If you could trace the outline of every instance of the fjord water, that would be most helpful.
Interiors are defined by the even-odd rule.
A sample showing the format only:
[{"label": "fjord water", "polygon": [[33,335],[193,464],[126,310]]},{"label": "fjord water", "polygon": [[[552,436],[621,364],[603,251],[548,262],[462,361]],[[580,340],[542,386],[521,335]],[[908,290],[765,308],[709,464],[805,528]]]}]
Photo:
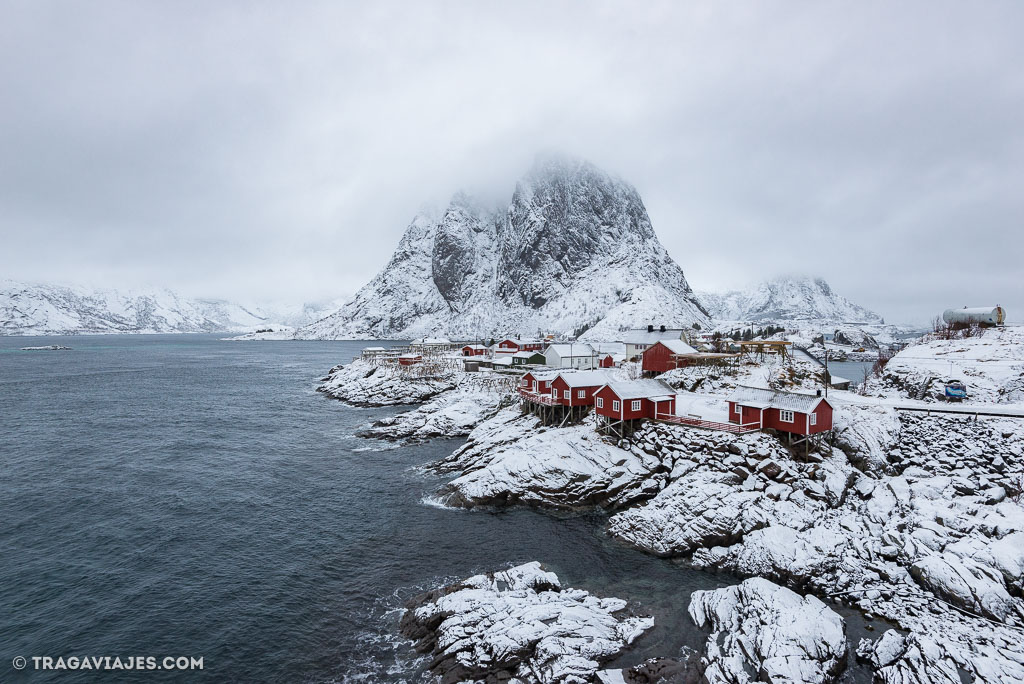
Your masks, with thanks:
[{"label": "fjord water", "polygon": [[[639,611],[656,616],[656,626],[618,663],[633,664],[655,655],[675,655],[705,638],[685,616],[691,590],[732,584],[735,578],[698,572],[617,544],[604,534],[601,515],[559,517],[528,510],[490,512],[446,510],[423,502],[441,481],[416,469],[458,447],[457,439],[397,448],[352,436],[365,422],[401,409],[355,409],[314,392],[316,381],[334,364],[349,361],[362,345],[354,342],[224,342],[208,335],[0,338],[0,550],[0,682],[233,681],[246,682],[429,681],[425,661],[396,632],[403,600],[448,580],[539,559],[569,585],[628,599]],[[16,672],[11,665],[14,656],[187,656],[204,658],[203,672]],[[28,345],[70,345],[71,351],[19,351]]]},{"label": "fjord water", "polygon": [[[683,617],[690,590],[728,583],[622,547],[604,536],[600,516],[556,517],[525,510],[491,513],[447,510],[422,503],[439,482],[414,468],[449,452],[460,443],[451,439],[401,449],[352,437],[359,425],[396,410],[354,409],[314,392],[316,381],[334,364],[349,361],[363,344],[347,342],[223,342],[209,335],[0,338],[0,451],[3,467],[0,502],[0,681],[159,681],[204,679],[212,681],[426,681],[425,663],[396,632],[402,600],[450,579],[539,559],[570,584],[629,599],[658,618],[660,626],[629,655],[629,663],[698,643],[702,636]],[[165,673],[16,672],[11,665],[14,656],[190,656],[204,658],[203,672]],[[19,346],[70,345],[71,351],[19,351]]]}]

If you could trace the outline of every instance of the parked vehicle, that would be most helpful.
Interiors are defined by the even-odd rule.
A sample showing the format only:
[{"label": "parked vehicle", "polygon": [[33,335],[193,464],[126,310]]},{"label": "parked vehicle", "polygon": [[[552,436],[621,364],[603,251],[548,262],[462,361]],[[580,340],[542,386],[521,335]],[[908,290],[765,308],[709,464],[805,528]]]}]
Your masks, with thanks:
[{"label": "parked vehicle", "polygon": [[955,380],[949,380],[945,383],[944,390],[944,396],[947,401],[961,401],[967,397],[967,393],[966,386],[962,382]]}]

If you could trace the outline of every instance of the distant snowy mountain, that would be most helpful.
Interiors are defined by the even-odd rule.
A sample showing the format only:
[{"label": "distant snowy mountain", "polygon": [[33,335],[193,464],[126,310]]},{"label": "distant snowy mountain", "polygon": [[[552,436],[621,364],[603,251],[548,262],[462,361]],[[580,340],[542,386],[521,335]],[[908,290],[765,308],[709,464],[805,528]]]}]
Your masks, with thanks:
[{"label": "distant snowy mountain", "polygon": [[0,335],[40,335],[130,333],[178,333],[246,331],[274,325],[302,325],[324,314],[322,310],[301,311],[293,310],[280,311],[270,307],[249,306],[218,299],[187,299],[167,289],[138,291],[96,290],[82,287],[34,284],[5,280],[0,282]]},{"label": "distant snowy mountain", "polygon": [[824,279],[804,276],[788,276],[765,281],[747,290],[721,293],[697,292],[698,296],[714,319],[728,321],[760,322],[802,320],[826,321],[832,323],[882,323],[881,316],[852,302],[834,292]]},{"label": "distant snowy mountain", "polygon": [[613,338],[618,329],[651,323],[680,326],[709,322],[707,313],[694,295],[682,271],[658,241],[641,198],[633,187],[584,161],[549,155],[539,157],[530,172],[518,182],[508,207],[484,206],[462,192],[455,195],[444,212],[423,211],[413,219],[386,267],[337,313],[297,331],[298,338],[407,338],[432,334],[468,339],[499,334],[582,333],[589,339]]}]

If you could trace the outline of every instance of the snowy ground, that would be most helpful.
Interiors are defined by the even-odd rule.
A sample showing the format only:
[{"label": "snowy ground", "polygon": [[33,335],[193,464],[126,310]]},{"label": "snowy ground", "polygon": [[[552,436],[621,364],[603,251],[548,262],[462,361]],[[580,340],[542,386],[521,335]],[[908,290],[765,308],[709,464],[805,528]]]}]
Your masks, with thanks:
[{"label": "snowy ground", "polygon": [[[663,424],[645,426],[630,443],[611,444],[596,437],[591,426],[538,429],[535,420],[507,409],[474,429],[466,446],[435,466],[456,476],[439,494],[449,503],[466,506],[519,503],[559,507],[600,506],[618,511],[609,520],[609,534],[658,555],[684,557],[697,566],[768,579],[827,600],[843,601],[898,625],[908,636],[860,646],[860,651],[893,681],[941,681],[943,671],[962,669],[981,683],[1024,680],[1024,654],[1020,629],[1024,622],[1024,511],[1018,502],[1024,482],[1024,421],[1004,419],[981,420],[897,413],[880,407],[851,407],[843,419],[842,445],[856,456],[852,463],[840,449],[807,460],[793,455],[778,440],[766,434],[738,436]],[[832,681],[798,677],[793,681]]]},{"label": "snowy ground", "polygon": [[943,392],[944,382],[948,379],[960,380],[967,385],[969,402],[1011,403],[1024,402],[1024,326],[982,330],[979,336],[961,339],[947,340],[927,339],[918,344],[913,344],[897,354],[889,361],[881,378],[871,378],[866,389],[868,395],[885,398],[908,398],[926,401],[938,401]]}]

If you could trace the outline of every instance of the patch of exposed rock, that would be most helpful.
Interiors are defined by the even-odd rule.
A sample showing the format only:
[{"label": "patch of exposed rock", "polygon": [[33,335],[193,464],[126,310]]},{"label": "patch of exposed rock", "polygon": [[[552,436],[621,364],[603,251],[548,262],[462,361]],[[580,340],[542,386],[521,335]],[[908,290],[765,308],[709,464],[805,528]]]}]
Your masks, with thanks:
[{"label": "patch of exposed rock", "polygon": [[512,396],[509,392],[498,387],[469,382],[463,382],[455,389],[441,393],[415,409],[375,421],[370,427],[357,433],[361,437],[399,441],[415,442],[438,437],[465,437],[481,422],[496,412],[498,408],[511,402]]},{"label": "patch of exposed rock", "polygon": [[827,684],[835,681],[845,665],[846,647],[845,625],[842,618],[814,596],[802,596],[762,578],[751,578],[737,585],[709,591],[697,591],[692,594],[689,610],[690,616],[699,627],[711,629],[701,663],[705,666],[704,680],[710,682],[738,682],[758,681]]},{"label": "patch of exposed rock", "polygon": [[600,598],[581,590],[562,587],[557,576],[533,562],[503,571],[478,575],[422,595],[410,601],[399,625],[403,635],[417,642],[417,650],[434,656],[430,668],[446,684],[462,681],[544,683],[582,684],[591,681],[601,664],[619,653],[653,625],[653,618],[631,615],[624,600],[613,598]]}]

